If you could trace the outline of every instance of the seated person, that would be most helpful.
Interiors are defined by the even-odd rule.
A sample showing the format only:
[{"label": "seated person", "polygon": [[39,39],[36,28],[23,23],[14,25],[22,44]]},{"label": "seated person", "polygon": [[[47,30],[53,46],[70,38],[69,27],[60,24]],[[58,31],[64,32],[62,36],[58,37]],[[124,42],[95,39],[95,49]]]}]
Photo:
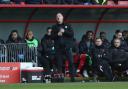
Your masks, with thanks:
[{"label": "seated person", "polygon": [[99,75],[102,74],[105,76],[108,81],[112,81],[113,79],[113,77],[109,63],[110,58],[109,57],[109,53],[108,49],[105,48],[101,39],[102,38],[96,38],[95,43],[95,47],[92,52],[93,57],[92,60],[93,58],[92,63],[94,64],[92,64],[94,72],[94,79],[96,80]]},{"label": "seated person", "polygon": [[31,48],[32,47],[38,47],[39,43],[38,41],[34,36],[33,32],[29,30],[28,31],[26,34],[26,38],[25,36],[26,43],[29,45],[27,46]]},{"label": "seated person", "polygon": [[41,40],[41,47],[42,49],[40,61],[41,65],[45,68],[43,69],[47,69],[46,70],[49,75],[51,73],[51,69],[54,69],[55,67],[53,62],[55,62],[54,58],[55,60],[55,46],[54,41],[51,36],[51,33],[52,29],[50,26],[48,29],[47,27],[47,32]]},{"label": "seated person", "polygon": [[126,71],[127,73],[128,67],[128,51],[127,53],[128,49],[128,48],[125,48],[121,46],[121,40],[119,39],[114,39],[114,45],[111,45],[113,46],[109,49],[111,50],[110,53],[111,51],[112,60],[110,62],[113,70],[116,70],[116,68],[118,72],[118,68],[121,67],[121,70],[119,71]]},{"label": "seated person", "polygon": [[7,58],[9,62],[17,62],[24,61],[22,59],[25,59],[22,57],[21,59],[21,55],[23,56],[24,52],[23,49],[24,51],[24,45],[23,45],[25,42],[26,41],[22,39],[19,35],[18,31],[17,30],[13,30],[10,34],[7,41],[5,42],[8,44],[6,44],[8,51],[7,49],[8,53],[8,57],[7,55],[8,58]]},{"label": "seated person", "polygon": [[7,41],[5,42],[8,43],[24,43],[26,41],[22,39],[19,34],[17,30],[13,30],[10,34]]},{"label": "seated person", "polygon": [[124,38],[122,32],[123,31],[117,30],[116,30],[115,34],[111,42],[111,46],[112,45],[114,44],[114,39],[120,39],[121,41],[121,47],[127,48],[128,47],[127,43]]},{"label": "seated person", "polygon": [[84,77],[88,77],[87,69],[88,70],[90,70],[89,67],[92,63],[91,62],[91,55],[92,57],[91,52],[94,47],[93,35],[94,35],[92,31],[87,31],[85,35],[84,34],[79,44],[79,48],[80,58],[82,60],[84,60],[84,64],[83,75]]}]

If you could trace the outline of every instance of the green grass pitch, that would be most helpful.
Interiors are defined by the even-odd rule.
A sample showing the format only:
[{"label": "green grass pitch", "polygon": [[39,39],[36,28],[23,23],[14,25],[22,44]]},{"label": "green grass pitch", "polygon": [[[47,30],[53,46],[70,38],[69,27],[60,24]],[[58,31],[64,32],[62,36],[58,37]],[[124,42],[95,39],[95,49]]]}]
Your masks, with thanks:
[{"label": "green grass pitch", "polygon": [[38,84],[39,83],[31,84],[2,84],[0,85],[0,89],[128,89],[128,82],[99,82],[95,83],[54,83],[48,84],[40,83]]}]

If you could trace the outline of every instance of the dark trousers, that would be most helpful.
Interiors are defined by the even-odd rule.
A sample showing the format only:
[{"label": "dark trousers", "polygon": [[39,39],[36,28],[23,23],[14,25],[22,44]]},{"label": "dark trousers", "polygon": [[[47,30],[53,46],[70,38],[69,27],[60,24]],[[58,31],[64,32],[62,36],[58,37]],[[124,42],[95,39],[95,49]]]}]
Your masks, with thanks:
[{"label": "dark trousers", "polygon": [[100,60],[96,65],[94,68],[94,73],[96,74],[103,73],[103,74],[107,79],[108,81],[112,81],[113,77],[112,71],[110,66],[108,62],[104,60]]},{"label": "dark trousers", "polygon": [[69,62],[69,72],[71,76],[71,77],[75,77],[75,70],[73,58],[72,52],[72,48],[68,48],[64,49],[63,50],[61,49],[57,49],[56,56],[56,62],[57,68],[59,72],[63,72],[63,68],[65,64],[65,60],[68,60]]},{"label": "dark trousers", "polygon": [[53,69],[55,67],[53,61],[54,63],[55,56],[53,55],[45,56],[47,55],[42,55],[40,59],[40,64],[44,69],[45,71],[46,69],[46,74],[50,74],[51,73],[51,69]]},{"label": "dark trousers", "polygon": [[[121,62],[112,62],[111,65],[112,66],[112,70],[121,71],[126,71],[128,68],[128,60]],[[119,65],[120,64],[122,65]]]}]

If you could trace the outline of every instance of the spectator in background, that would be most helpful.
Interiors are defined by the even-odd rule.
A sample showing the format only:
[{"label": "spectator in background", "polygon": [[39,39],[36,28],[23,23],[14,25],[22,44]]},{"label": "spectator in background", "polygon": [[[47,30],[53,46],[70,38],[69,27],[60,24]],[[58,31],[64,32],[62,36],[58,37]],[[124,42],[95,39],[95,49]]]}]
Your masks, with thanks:
[{"label": "spectator in background", "polygon": [[124,30],[122,33],[124,39],[127,39],[128,35],[128,33],[127,35],[128,31]]},{"label": "spectator in background", "polygon": [[47,32],[41,40],[41,46],[42,50],[41,55],[42,53],[42,58],[40,60],[41,63],[44,68],[45,70],[46,68],[47,73],[50,74],[51,73],[51,69],[54,69],[53,62],[55,62],[54,58],[55,60],[55,46],[54,41],[51,36],[52,29],[53,28],[49,27],[47,28]]},{"label": "spectator in background", "polygon": [[111,40],[111,45],[114,45],[114,39],[120,39],[121,41],[121,46],[125,48],[127,48],[128,45],[127,44],[123,37],[122,32],[120,30],[116,30],[115,34],[112,41]]},{"label": "spectator in background", "polygon": [[[88,77],[87,68],[88,70],[88,65],[91,65],[91,59],[90,59],[92,55],[91,54],[92,49],[94,48],[94,44],[93,37],[94,35],[92,31],[87,31],[85,35],[84,34],[79,44],[79,48],[80,58],[81,60],[85,60],[85,64],[86,64],[84,69],[83,74],[84,77]],[[77,69],[77,71],[78,71],[78,70]]]},{"label": "spectator in background", "polygon": [[106,33],[104,32],[100,32],[100,38],[102,39],[104,47],[109,48],[111,45],[109,41],[108,41],[106,37]]},{"label": "spectator in background", "polygon": [[29,47],[38,47],[39,43],[39,42],[34,36],[33,32],[29,30],[28,30],[25,36],[26,43],[27,43]]},{"label": "spectator in background", "polygon": [[93,58],[92,57],[93,61],[92,63],[93,63],[94,77],[95,81],[97,79],[97,75],[98,77],[101,73],[108,79],[106,80],[112,81],[113,77],[111,69],[109,63],[109,61],[111,57],[109,56],[110,54],[109,55],[109,50],[107,49],[103,46],[103,42],[102,42],[101,38],[96,38],[95,43],[95,47],[92,52]]},{"label": "spectator in background", "polygon": [[20,36],[17,30],[13,30],[10,34],[7,41],[5,42],[8,43],[24,43],[25,42]]},{"label": "spectator in background", "polygon": [[123,37],[127,44],[128,46],[128,31],[126,30],[125,29],[122,33]]},{"label": "spectator in background", "polygon": [[69,63],[69,68],[71,77],[71,81],[74,82],[75,80],[75,71],[73,58],[72,51],[73,40],[74,36],[74,32],[71,26],[71,25],[64,23],[64,17],[62,13],[57,13],[56,18],[57,23],[54,25],[52,27],[53,31],[52,29],[52,36],[55,42],[56,55],[56,59],[57,67],[58,71],[62,73],[63,69],[62,71],[63,64],[65,61],[65,59],[63,58],[65,55],[66,59],[68,59]]},{"label": "spectator in background", "polygon": [[[7,49],[9,50],[7,50],[9,54],[8,54],[7,58],[10,63],[10,61],[13,62],[19,62],[24,59],[23,55],[24,57],[23,52],[23,51],[19,53],[19,50],[22,50],[22,46],[18,46],[20,45],[23,43],[25,43],[25,40],[20,37],[18,31],[17,30],[13,30],[13,32],[12,30],[9,36],[7,42],[6,40],[7,45]],[[18,47],[18,50],[17,48]],[[21,58],[21,56],[22,56],[22,57]]]}]

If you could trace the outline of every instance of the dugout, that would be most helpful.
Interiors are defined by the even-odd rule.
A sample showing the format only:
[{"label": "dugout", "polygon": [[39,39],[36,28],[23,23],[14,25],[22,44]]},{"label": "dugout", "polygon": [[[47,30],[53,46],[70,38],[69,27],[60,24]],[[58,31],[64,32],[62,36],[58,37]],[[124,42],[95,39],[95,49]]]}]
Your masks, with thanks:
[{"label": "dugout", "polygon": [[55,22],[55,16],[57,12],[59,12],[63,13],[65,17],[65,21],[71,23],[71,24],[73,27],[75,33],[75,37],[79,40],[80,40],[82,35],[88,30],[92,30],[96,32],[96,33],[100,31],[104,31],[108,33],[108,39],[111,39],[113,34],[115,30],[119,29],[123,30],[127,30],[128,28],[128,6],[122,6],[124,5],[116,6],[106,6],[108,5],[102,6],[96,5],[92,6],[74,5],[0,5],[0,38],[7,40],[9,34],[11,30],[16,29],[18,30],[21,36],[23,36],[24,32],[28,29],[32,30],[37,38],[40,40],[43,35],[45,34],[46,30],[45,30],[48,26],[52,26]]},{"label": "dugout", "polygon": [[128,30],[128,6],[126,5],[115,5],[117,6],[105,5],[104,6],[98,5],[89,6],[79,5],[31,5],[24,5],[16,4],[18,5],[13,4],[7,5],[2,4],[1,6],[0,4],[0,38],[4,39],[6,41],[11,30],[16,29],[18,30],[21,36],[23,36],[26,31],[28,29],[33,31],[36,38],[37,38],[40,40],[44,35],[46,31],[46,28],[53,25],[56,21],[55,22],[55,17],[56,13],[60,12],[64,14],[65,18],[65,21],[71,24],[74,30],[75,34],[75,39],[76,37],[78,41],[80,40],[82,35],[88,30],[92,30],[93,31],[98,35],[99,31],[104,31],[108,34],[107,36],[109,40],[111,40],[113,36],[115,30],[119,29],[124,30]]}]

